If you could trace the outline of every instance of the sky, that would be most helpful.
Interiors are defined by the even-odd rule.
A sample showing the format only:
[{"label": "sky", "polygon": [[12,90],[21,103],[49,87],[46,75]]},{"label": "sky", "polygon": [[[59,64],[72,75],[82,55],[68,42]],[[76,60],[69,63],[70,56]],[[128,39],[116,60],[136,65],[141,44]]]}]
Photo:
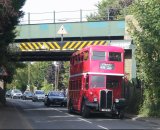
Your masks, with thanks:
[{"label": "sky", "polygon": [[[80,18],[80,9],[85,10],[87,11],[82,11],[82,16],[84,17],[89,14],[95,12],[96,12],[97,8],[95,5],[99,3],[98,2],[101,0],[26,0],[26,2],[22,9],[25,13],[26,14],[22,20],[24,21],[28,21],[28,12],[30,12],[30,19],[32,20],[32,24],[34,22],[41,22],[46,20],[47,23],[47,18],[49,23],[49,19],[53,21],[53,12],[55,11],[56,22],[64,21],[68,21],[72,19],[72,21],[77,20]],[[60,12],[62,11],[74,11],[72,12]]]}]

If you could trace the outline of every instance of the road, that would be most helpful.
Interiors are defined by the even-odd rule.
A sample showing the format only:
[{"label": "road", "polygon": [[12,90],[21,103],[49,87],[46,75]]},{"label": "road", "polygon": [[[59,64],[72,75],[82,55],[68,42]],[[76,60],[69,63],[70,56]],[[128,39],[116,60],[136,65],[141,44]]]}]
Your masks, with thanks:
[{"label": "road", "polygon": [[7,106],[4,107],[0,106],[0,129],[86,129],[137,129],[160,129],[160,125],[159,127],[158,124],[145,122],[146,121],[131,120],[133,119],[126,118],[122,120],[118,119],[113,119],[109,116],[100,115],[100,114],[96,115],[94,114],[88,119],[82,118],[80,115],[76,114],[68,114],[67,112],[67,108],[56,106],[52,106],[48,107],[44,106],[43,102],[33,102],[29,100],[25,101],[26,100],[14,99],[7,99]]}]

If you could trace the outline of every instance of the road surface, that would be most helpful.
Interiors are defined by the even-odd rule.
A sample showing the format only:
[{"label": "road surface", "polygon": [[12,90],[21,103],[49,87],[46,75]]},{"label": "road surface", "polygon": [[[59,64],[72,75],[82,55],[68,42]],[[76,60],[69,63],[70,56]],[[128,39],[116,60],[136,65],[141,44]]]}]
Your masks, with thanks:
[{"label": "road surface", "polygon": [[143,121],[134,120],[129,118],[126,118],[122,120],[118,119],[112,119],[109,115],[105,116],[101,114],[94,114],[88,119],[82,118],[80,115],[76,114],[68,114],[67,109],[66,107],[52,106],[48,107],[44,106],[43,102],[33,102],[29,100],[13,99],[7,99],[7,105],[4,107],[0,106],[0,129],[86,129],[117,129],[160,129],[159,125],[155,123],[150,123]]}]

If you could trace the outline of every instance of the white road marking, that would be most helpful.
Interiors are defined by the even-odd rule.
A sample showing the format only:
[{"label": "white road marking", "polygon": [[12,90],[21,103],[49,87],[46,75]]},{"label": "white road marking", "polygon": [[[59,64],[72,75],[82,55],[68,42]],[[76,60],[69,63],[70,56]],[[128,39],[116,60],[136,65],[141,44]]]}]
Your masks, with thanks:
[{"label": "white road marking", "polygon": [[59,118],[64,117],[62,118],[67,117],[73,117],[71,116],[67,115],[69,116],[47,116],[50,118]]},{"label": "white road marking", "polygon": [[56,108],[53,108],[53,110],[55,110],[59,112],[63,112],[62,111]]},{"label": "white road marking", "polygon": [[71,117],[75,117],[75,115],[72,115],[68,113],[64,113],[67,115]]},{"label": "white road marking", "polygon": [[56,122],[65,122],[63,121],[68,122],[81,122],[81,120],[74,120],[76,119],[72,120],[67,120],[69,119],[65,120],[50,120],[46,121],[42,120],[34,121],[37,123],[43,123],[41,122],[45,123]]},{"label": "white road marking", "polygon": [[41,110],[39,111],[46,110],[54,110],[54,108],[34,108],[32,109],[23,109],[26,111],[34,111]]},{"label": "white road marking", "polygon": [[56,108],[33,108],[31,109],[25,109],[23,110],[28,111],[32,110],[30,111],[34,110],[32,111],[39,110],[54,110],[60,112],[64,112]]},{"label": "white road marking", "polygon": [[89,121],[85,119],[79,118],[77,119],[79,119],[86,122],[91,124],[92,122]]},{"label": "white road marking", "polygon": [[109,130],[109,129],[100,125],[96,125],[99,127],[103,129]]}]

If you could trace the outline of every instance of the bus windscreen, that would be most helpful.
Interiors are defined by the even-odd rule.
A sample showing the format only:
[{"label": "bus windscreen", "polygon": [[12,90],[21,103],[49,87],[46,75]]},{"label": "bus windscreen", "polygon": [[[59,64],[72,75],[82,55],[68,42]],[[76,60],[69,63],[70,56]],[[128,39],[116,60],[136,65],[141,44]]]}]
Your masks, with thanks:
[{"label": "bus windscreen", "polygon": [[91,79],[91,87],[95,88],[96,87],[104,87],[105,85],[105,76],[93,76],[92,74]]}]

